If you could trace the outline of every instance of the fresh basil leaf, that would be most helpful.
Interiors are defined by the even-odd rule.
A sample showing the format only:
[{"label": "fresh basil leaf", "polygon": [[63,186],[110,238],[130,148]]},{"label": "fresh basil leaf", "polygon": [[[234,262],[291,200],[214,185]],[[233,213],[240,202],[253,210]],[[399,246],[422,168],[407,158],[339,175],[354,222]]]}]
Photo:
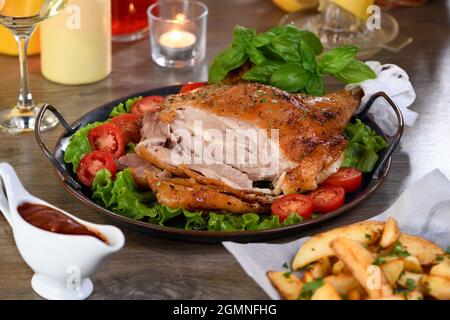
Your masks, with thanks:
[{"label": "fresh basil leaf", "polygon": [[249,45],[246,47],[246,51],[249,57],[251,62],[256,65],[259,65],[268,60],[266,58],[264,55],[260,50],[253,46]]},{"label": "fresh basil leaf", "polygon": [[299,51],[299,45],[303,42],[311,48],[315,56],[323,52],[323,47],[318,37],[312,33],[308,31],[302,30],[292,25],[287,25],[278,30],[278,34],[273,38],[272,43],[277,52],[285,61],[290,62],[295,61],[299,61],[301,57]]},{"label": "fresh basil leaf", "polygon": [[232,70],[236,69],[241,66],[247,61],[248,57],[248,56],[245,51],[245,48],[239,47],[231,47],[224,52],[219,62],[220,67],[228,72]]},{"label": "fresh basil leaf", "polygon": [[269,61],[276,61],[281,63],[285,63],[285,61],[276,51],[276,50],[271,43],[269,45],[262,47],[259,48],[259,49]]},{"label": "fresh basil leaf", "polygon": [[225,53],[225,51],[223,52],[218,54],[215,58],[212,64],[209,69],[208,82],[211,83],[222,81],[227,75],[228,71],[221,67],[221,60],[222,60]]},{"label": "fresh basil leaf", "polygon": [[243,74],[242,78],[245,80],[255,82],[267,84],[269,84],[272,75],[282,64],[282,63],[274,61],[267,61],[265,62],[264,62],[259,65],[253,67],[249,70]]},{"label": "fresh basil leaf", "polygon": [[255,29],[247,28],[240,26],[236,26],[233,33],[233,46],[245,46],[252,42],[252,41],[256,35],[256,31]]},{"label": "fresh basil leaf", "polygon": [[271,77],[270,84],[274,86],[284,90],[288,92],[297,92],[304,88],[307,84],[309,80],[310,75],[303,67],[300,63],[291,62],[285,64],[280,67],[273,73]]},{"label": "fresh basil leaf", "polygon": [[277,26],[272,28],[267,32],[274,34],[274,35],[278,35],[282,33],[285,29],[285,26]]},{"label": "fresh basil leaf", "polygon": [[317,71],[317,64],[315,55],[313,50],[306,42],[302,42],[299,48],[302,60],[302,64],[305,70],[309,71],[311,73],[316,73]]},{"label": "fresh basil leaf", "polygon": [[324,84],[323,79],[322,77],[315,74],[310,74],[310,77],[305,87],[305,90],[307,94],[318,96],[321,96],[325,94],[325,88]]},{"label": "fresh basil leaf", "polygon": [[284,32],[279,35],[273,38],[271,44],[275,52],[280,56],[287,62],[300,62],[301,60],[299,49],[300,40],[295,34],[286,32]]},{"label": "fresh basil leaf", "polygon": [[259,48],[270,44],[272,40],[276,35],[272,32],[269,31],[269,32],[259,34],[252,40],[251,45],[256,48]]},{"label": "fresh basil leaf", "polygon": [[325,53],[320,60],[319,68],[322,73],[335,74],[340,72],[346,67],[347,67],[356,55],[358,51],[358,47],[347,45],[349,46],[342,46],[331,50]]},{"label": "fresh basil leaf", "polygon": [[314,33],[304,30],[299,30],[298,28],[299,32],[299,36],[303,42],[304,42],[309,45],[308,46],[312,48],[316,55],[320,55],[323,51],[323,46],[320,40]]},{"label": "fresh basil leaf", "polygon": [[352,61],[342,70],[339,73],[333,74],[334,77],[346,83],[359,83],[363,81],[376,78],[376,74],[369,66],[362,62],[353,58]]},{"label": "fresh basil leaf", "polygon": [[231,47],[221,53],[217,55],[214,61],[209,70],[209,75],[208,79],[209,83],[219,82],[223,80],[231,70],[238,68],[246,62],[248,58],[244,47],[237,46]]}]

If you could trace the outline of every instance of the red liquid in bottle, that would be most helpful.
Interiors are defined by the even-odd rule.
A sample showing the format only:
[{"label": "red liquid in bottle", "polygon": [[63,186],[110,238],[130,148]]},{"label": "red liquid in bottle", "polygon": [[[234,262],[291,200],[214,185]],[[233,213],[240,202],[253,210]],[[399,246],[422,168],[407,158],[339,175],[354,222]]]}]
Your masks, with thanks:
[{"label": "red liquid in bottle", "polygon": [[147,10],[150,5],[156,2],[156,0],[112,0],[112,34],[118,36],[122,36],[132,34],[144,30],[148,25]]}]

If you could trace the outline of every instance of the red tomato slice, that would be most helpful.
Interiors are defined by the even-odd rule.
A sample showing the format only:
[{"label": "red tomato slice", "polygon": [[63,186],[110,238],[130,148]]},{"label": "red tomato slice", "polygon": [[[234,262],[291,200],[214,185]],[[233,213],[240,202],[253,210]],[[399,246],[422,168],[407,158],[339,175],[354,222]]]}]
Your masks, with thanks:
[{"label": "red tomato slice", "polygon": [[126,145],[131,142],[134,143],[138,143],[141,138],[141,129],[142,121],[141,116],[133,114],[123,114],[112,118],[110,122],[118,126],[122,131],[124,139],[124,144]]},{"label": "red tomato slice", "polygon": [[345,190],[341,187],[333,187],[325,186],[319,188],[311,193],[311,197],[314,204],[314,211],[321,213],[328,213],[337,209],[344,205],[345,201]]},{"label": "red tomato slice", "polygon": [[305,219],[309,219],[313,212],[314,208],[314,204],[310,196],[306,195],[298,194],[291,194],[282,197],[274,202],[271,207],[272,214],[279,216],[281,222],[283,222],[291,213],[295,212],[301,216]]},{"label": "red tomato slice", "polygon": [[344,192],[349,193],[357,191],[360,187],[362,183],[362,178],[363,180],[362,174],[359,170],[352,168],[341,168],[338,172],[329,177],[322,185],[327,186],[342,187],[346,191]]},{"label": "red tomato slice", "polygon": [[161,96],[147,96],[138,101],[137,101],[132,105],[131,109],[131,113],[139,115],[144,115],[142,114],[148,113],[155,112],[161,109],[161,103],[164,102],[165,98]]},{"label": "red tomato slice", "polygon": [[124,138],[121,129],[116,125],[112,123],[107,123],[94,128],[90,131],[88,136],[89,142],[93,150],[103,150],[111,153],[115,159],[121,156],[125,153],[125,147]]},{"label": "red tomato slice", "polygon": [[110,152],[100,150],[96,150],[85,155],[80,162],[77,171],[77,175],[81,183],[88,187],[92,186],[93,181],[97,172],[105,168],[109,170],[112,175],[112,178],[114,178],[117,171],[116,165],[113,157]]},{"label": "red tomato slice", "polygon": [[182,86],[181,90],[180,88],[180,93],[187,93],[196,89],[204,86],[207,85],[207,82],[190,82]]}]

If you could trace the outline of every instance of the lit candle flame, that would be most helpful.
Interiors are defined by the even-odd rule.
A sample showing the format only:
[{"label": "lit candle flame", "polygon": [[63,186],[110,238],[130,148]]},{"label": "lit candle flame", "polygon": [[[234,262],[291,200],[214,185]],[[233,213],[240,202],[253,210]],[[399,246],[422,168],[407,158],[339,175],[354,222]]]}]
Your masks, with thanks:
[{"label": "lit candle flame", "polygon": [[186,15],[183,13],[178,13],[175,18],[176,19],[176,23],[181,23],[185,22],[186,18]]}]

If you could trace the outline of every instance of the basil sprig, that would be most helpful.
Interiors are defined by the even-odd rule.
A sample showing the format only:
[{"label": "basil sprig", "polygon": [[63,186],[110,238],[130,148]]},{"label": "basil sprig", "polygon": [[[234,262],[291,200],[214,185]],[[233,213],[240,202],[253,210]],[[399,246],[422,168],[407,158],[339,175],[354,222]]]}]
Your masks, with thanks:
[{"label": "basil sprig", "polygon": [[224,51],[218,54],[211,65],[209,73],[209,83],[222,81],[233,70],[237,69],[246,63],[250,62],[252,67],[241,76],[244,80],[272,85],[288,92],[301,92],[313,95],[323,95],[325,91],[323,79],[325,75],[330,75],[345,83],[356,83],[377,77],[371,68],[362,62],[354,58],[359,50],[354,46],[342,46],[323,53],[323,47],[319,38],[314,34],[308,31],[302,30],[292,25],[274,27],[265,33],[257,34],[255,30],[239,26],[235,28],[231,45]]}]

